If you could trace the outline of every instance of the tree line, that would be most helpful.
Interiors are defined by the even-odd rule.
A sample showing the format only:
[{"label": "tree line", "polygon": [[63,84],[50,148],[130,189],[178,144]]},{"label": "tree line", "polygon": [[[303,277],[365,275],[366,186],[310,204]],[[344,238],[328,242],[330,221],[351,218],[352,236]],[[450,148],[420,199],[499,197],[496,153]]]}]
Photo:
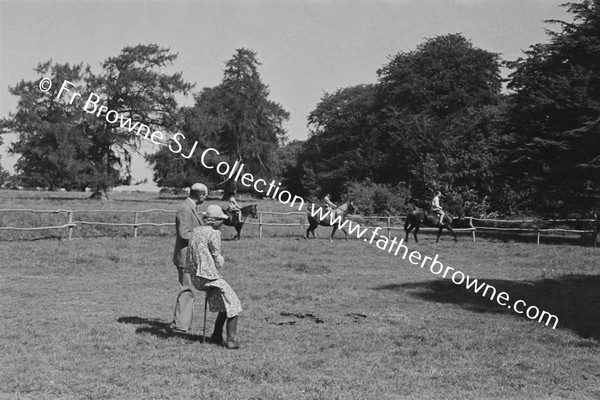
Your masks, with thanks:
[{"label": "tree line", "polygon": [[[79,85],[82,91],[102,94],[104,105],[154,129],[186,135],[181,154],[189,154],[194,143],[202,148],[217,147],[222,161],[242,162],[258,176],[281,180],[291,193],[315,199],[329,191],[335,199],[354,198],[364,213],[389,214],[428,204],[434,190],[442,190],[447,205],[473,215],[507,215],[522,214],[588,216],[600,207],[600,0],[588,0],[565,4],[574,21],[546,21],[559,28],[549,32],[548,42],[533,45],[516,61],[503,61],[500,55],[477,47],[461,34],[447,34],[425,40],[415,50],[394,54],[376,73],[376,83],[354,85],[325,94],[307,117],[308,140],[287,142],[284,124],[290,113],[269,98],[269,86],[261,80],[256,52],[239,48],[226,63],[221,83],[195,92],[193,106],[179,108],[174,96],[191,92],[194,85],[184,81],[181,74],[168,74],[164,72],[178,56],[155,44],[126,47],[118,56],[106,59],[98,75],[82,63],[73,65],[48,62],[39,64],[35,72],[58,83],[66,79]],[[9,89],[19,100],[16,112],[0,122],[3,132],[18,132],[19,138],[9,151],[19,156],[16,167],[18,179],[26,185],[73,189],[92,187],[103,193],[114,185],[131,182],[131,154],[139,149],[141,139],[56,97],[58,87],[45,94],[37,90],[37,81],[21,82]],[[188,160],[172,153],[166,145],[147,157],[154,169],[154,180],[162,187],[185,187],[200,179],[228,193],[236,192],[236,183],[202,167],[197,151]],[[506,80],[501,77],[502,66],[511,72]]]}]

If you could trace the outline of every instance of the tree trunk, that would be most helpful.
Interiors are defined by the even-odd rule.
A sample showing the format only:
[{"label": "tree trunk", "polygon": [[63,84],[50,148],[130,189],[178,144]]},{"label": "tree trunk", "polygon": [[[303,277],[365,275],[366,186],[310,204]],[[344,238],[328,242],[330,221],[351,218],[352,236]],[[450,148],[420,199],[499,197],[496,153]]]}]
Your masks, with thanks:
[{"label": "tree trunk", "polygon": [[237,181],[233,180],[234,179],[229,179],[229,180],[225,182],[224,187],[222,200],[226,201],[227,200],[228,200],[231,195],[236,195],[237,193]]}]

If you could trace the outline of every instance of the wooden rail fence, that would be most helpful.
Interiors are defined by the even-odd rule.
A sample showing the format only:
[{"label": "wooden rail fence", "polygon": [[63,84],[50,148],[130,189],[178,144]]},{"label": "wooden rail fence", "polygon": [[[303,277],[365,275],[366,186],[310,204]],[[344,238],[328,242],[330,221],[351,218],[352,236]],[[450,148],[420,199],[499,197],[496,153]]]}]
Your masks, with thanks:
[{"label": "wooden rail fence", "polygon": [[[74,228],[80,225],[95,225],[131,227],[133,231],[133,237],[137,238],[139,234],[138,227],[151,226],[159,227],[166,226],[175,226],[174,222],[165,223],[139,222],[140,215],[145,213],[156,212],[171,214],[176,214],[175,210],[154,209],[142,210],[46,210],[20,209],[0,209],[0,213],[22,212],[57,214],[66,214],[66,223],[57,225],[30,227],[0,226],[0,231],[6,230],[25,231],[56,230],[65,229],[69,240],[73,239]],[[467,227],[453,229],[458,232],[471,232],[473,241],[476,242],[476,231],[481,231],[531,233],[536,235],[539,246],[541,234],[554,232],[580,234],[589,234],[593,236],[594,243],[596,243],[598,234],[598,219],[583,219],[513,220],[484,219],[471,217],[466,217]],[[247,220],[245,224],[258,226],[258,237],[263,239],[263,227],[276,226],[300,227],[303,236],[308,225],[307,214],[303,212],[282,212],[258,211],[258,221]],[[392,225],[392,220],[403,220],[405,216],[369,216],[349,215],[348,219],[352,222],[368,220],[376,220],[385,221],[385,226],[377,225],[369,226],[360,224],[361,228],[373,229],[379,227],[386,230],[387,237],[391,239],[392,231],[404,230],[404,226],[396,226]],[[133,215],[133,222],[108,222],[73,219],[76,213],[128,213]],[[593,227],[589,229],[541,228],[540,226],[546,223],[570,223],[587,223]],[[514,227],[483,226],[478,223],[489,224],[536,224],[539,226],[530,228]],[[267,215],[290,217],[294,222],[268,222],[263,219]],[[435,232],[438,228],[421,228],[421,231]]]},{"label": "wooden rail fence", "polygon": [[[177,212],[173,210],[153,209],[134,211],[136,210],[43,210],[21,209],[0,209],[0,213],[5,212],[22,212],[41,213],[58,214],[62,213],[66,214],[68,219],[66,223],[62,225],[49,226],[31,227],[24,228],[22,227],[8,227],[0,226],[0,230],[34,231],[39,230],[68,229],[68,238],[70,241],[73,237],[73,228],[79,225],[96,225],[133,227],[133,235],[136,239],[138,235],[138,227],[145,226],[174,226],[176,223],[164,223],[138,222],[139,214],[154,212],[160,212],[172,214]],[[129,213],[134,215],[133,223],[118,223],[97,221],[73,220],[74,213]]]}]

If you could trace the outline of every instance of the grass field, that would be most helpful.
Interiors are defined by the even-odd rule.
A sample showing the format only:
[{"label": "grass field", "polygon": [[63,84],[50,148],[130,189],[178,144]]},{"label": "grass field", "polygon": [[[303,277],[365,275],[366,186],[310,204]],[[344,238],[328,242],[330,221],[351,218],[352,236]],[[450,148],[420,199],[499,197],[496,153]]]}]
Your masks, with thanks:
[{"label": "grass field", "polygon": [[[421,242],[410,246],[425,255],[439,254],[441,261],[559,317],[557,330],[526,318],[361,241],[303,240],[294,236],[260,239],[252,236],[222,244],[227,264],[222,273],[240,296],[245,311],[240,315],[239,334],[242,350],[230,351],[201,341],[203,299],[198,300],[192,336],[170,335],[167,330],[178,289],[175,269],[171,262],[173,236],[103,237],[72,240],[0,241],[0,303],[2,307],[0,330],[0,399],[596,399],[600,397],[600,248],[486,241],[453,243],[447,236],[437,246],[432,235],[423,235]],[[97,206],[78,199],[62,199],[46,208]],[[39,208],[47,204],[42,195],[39,200],[21,199],[19,209],[38,201]],[[175,207],[177,200],[165,200],[164,206]],[[209,314],[209,335],[215,315]],[[138,204],[136,195],[127,205]],[[140,209],[153,208],[144,202]],[[320,229],[321,238],[329,231]],[[233,231],[225,228],[225,237]]]}]

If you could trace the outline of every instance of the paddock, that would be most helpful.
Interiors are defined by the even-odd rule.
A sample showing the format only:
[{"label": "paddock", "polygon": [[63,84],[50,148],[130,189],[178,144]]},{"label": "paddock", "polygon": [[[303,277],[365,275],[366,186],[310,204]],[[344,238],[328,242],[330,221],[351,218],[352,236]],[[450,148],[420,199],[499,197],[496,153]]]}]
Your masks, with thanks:
[{"label": "paddock", "polygon": [[[129,398],[297,399],[502,398],[597,398],[600,394],[600,344],[599,249],[567,244],[554,245],[479,239],[474,244],[468,233],[457,245],[448,237],[436,245],[432,234],[409,246],[428,256],[436,254],[447,264],[558,317],[556,329],[523,316],[364,242],[300,239],[299,227],[264,227],[263,239],[254,234],[222,243],[226,264],[222,272],[238,294],[244,306],[238,329],[242,350],[232,352],[201,341],[203,300],[197,301],[192,333],[186,336],[172,335],[167,331],[178,289],[176,272],[171,260],[173,245],[172,227],[141,227],[135,239],[131,227],[112,226],[122,235],[66,239],[63,228],[60,240],[0,240],[0,276],[0,301],[3,306],[0,342],[3,351],[0,378],[2,392],[23,398]],[[77,208],[97,205],[69,200],[14,200],[6,201],[37,209]],[[140,210],[172,204],[161,201],[140,201],[139,195],[131,201]],[[145,229],[166,229],[165,235],[146,235]],[[117,200],[106,207],[121,209],[126,202]],[[285,236],[283,229],[298,229],[294,235]],[[212,327],[216,315],[208,314],[208,327]]]}]

